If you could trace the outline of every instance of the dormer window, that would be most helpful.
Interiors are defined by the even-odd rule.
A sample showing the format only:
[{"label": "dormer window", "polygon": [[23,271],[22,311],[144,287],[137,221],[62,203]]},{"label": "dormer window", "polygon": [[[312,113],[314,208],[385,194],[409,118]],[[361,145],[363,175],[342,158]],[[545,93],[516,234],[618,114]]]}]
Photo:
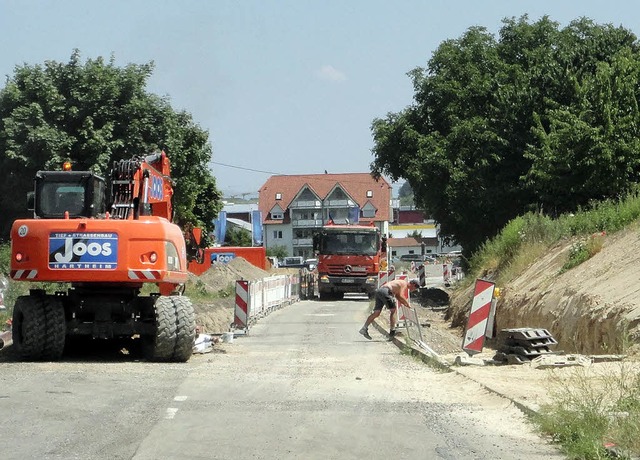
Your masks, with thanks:
[{"label": "dormer window", "polygon": [[280,220],[284,219],[284,217],[283,213],[277,212],[272,212],[271,215],[271,219],[274,220]]},{"label": "dormer window", "polygon": [[367,198],[372,198],[373,196],[373,191],[371,190],[367,190],[366,195]]},{"label": "dormer window", "polygon": [[281,200],[282,198],[282,194],[280,193],[276,193],[275,195],[275,199],[277,200]]}]

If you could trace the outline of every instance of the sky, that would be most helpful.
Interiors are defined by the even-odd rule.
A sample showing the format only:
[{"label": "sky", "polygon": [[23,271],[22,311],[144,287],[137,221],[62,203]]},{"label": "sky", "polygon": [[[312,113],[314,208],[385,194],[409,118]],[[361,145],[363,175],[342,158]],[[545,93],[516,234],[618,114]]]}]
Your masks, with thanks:
[{"label": "sky", "polygon": [[0,89],[19,64],[37,65],[49,60],[67,63],[74,49],[79,49],[82,60],[114,57],[116,66],[154,62],[156,68],[146,87],[149,92],[168,97],[173,110],[190,112],[195,123],[208,132],[213,151],[210,167],[224,196],[253,197],[271,175],[368,172],[373,158],[372,121],[402,110],[413,103],[413,87],[407,72],[425,66],[442,41],[459,38],[469,27],[481,26],[497,36],[504,18],[527,16],[532,22],[546,15],[564,27],[576,18],[587,17],[598,23],[625,27],[640,37],[640,4],[635,0],[594,1],[583,0],[161,0],[0,0]]}]

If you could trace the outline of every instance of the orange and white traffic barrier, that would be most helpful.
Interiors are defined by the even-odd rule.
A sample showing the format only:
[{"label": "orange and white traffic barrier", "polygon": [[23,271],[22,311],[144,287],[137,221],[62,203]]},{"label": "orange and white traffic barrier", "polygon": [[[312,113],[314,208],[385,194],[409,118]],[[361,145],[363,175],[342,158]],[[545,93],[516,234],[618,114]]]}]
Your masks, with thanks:
[{"label": "orange and white traffic barrier", "polygon": [[481,279],[477,279],[476,281],[471,309],[466,328],[462,347],[470,356],[482,352],[485,338],[489,324],[495,288],[495,283]]},{"label": "orange and white traffic barrier", "polygon": [[392,270],[386,271],[380,271],[378,274],[378,287],[380,287],[386,283],[395,279],[395,273],[393,269]]}]

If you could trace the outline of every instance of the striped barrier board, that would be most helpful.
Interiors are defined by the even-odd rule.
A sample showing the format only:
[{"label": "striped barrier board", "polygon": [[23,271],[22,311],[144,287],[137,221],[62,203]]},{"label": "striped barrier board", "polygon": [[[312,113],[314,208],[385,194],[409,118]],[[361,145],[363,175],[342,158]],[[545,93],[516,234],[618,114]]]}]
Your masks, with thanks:
[{"label": "striped barrier board", "polygon": [[450,278],[450,275],[449,264],[445,263],[443,263],[443,279],[445,283],[449,282]]},{"label": "striped barrier board", "polygon": [[296,275],[278,275],[251,281],[243,280],[236,280],[234,320],[231,325],[232,329],[244,330],[247,334],[249,326],[255,322],[258,318],[263,317],[275,310],[299,300],[300,288],[300,278]]},{"label": "striped barrier board", "polygon": [[475,284],[473,300],[463,340],[462,349],[472,356],[473,355],[482,352],[484,344],[485,336],[489,323],[489,318],[495,287],[495,283],[481,279],[477,279]]},{"label": "striped barrier board", "polygon": [[[397,320],[397,327],[406,327],[406,319],[405,315],[404,308],[397,308],[396,312],[397,311],[399,310],[399,312]],[[398,279],[405,280],[405,282],[408,278],[408,274],[401,274],[396,277]],[[409,299],[409,292],[408,287],[402,294],[408,299]]]},{"label": "striped barrier board", "polygon": [[236,283],[235,309],[234,316],[234,328],[248,330],[248,325],[249,313],[248,309],[249,303],[249,282],[245,280],[237,280]]},{"label": "striped barrier board", "polygon": [[385,284],[385,283],[394,279],[395,279],[395,274],[394,270],[389,270],[391,271],[380,271],[378,274],[378,287],[380,287]]}]

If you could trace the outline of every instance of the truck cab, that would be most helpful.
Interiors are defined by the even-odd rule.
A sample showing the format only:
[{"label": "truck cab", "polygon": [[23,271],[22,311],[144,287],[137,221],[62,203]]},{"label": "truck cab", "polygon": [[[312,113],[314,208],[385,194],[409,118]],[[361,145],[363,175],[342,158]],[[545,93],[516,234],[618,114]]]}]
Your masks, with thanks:
[{"label": "truck cab", "polygon": [[379,229],[374,226],[358,225],[343,225],[327,224],[314,237],[314,251],[317,255],[318,261],[318,290],[321,299],[342,299],[345,293],[363,293],[371,296],[377,286],[380,265],[386,254],[386,245]]},{"label": "truck cab", "polygon": [[103,178],[87,171],[40,171],[36,174],[34,191],[29,193],[27,197],[28,209],[34,212],[34,218],[53,219],[63,219],[68,212],[68,218],[93,218],[105,215],[106,207],[106,186]]}]

